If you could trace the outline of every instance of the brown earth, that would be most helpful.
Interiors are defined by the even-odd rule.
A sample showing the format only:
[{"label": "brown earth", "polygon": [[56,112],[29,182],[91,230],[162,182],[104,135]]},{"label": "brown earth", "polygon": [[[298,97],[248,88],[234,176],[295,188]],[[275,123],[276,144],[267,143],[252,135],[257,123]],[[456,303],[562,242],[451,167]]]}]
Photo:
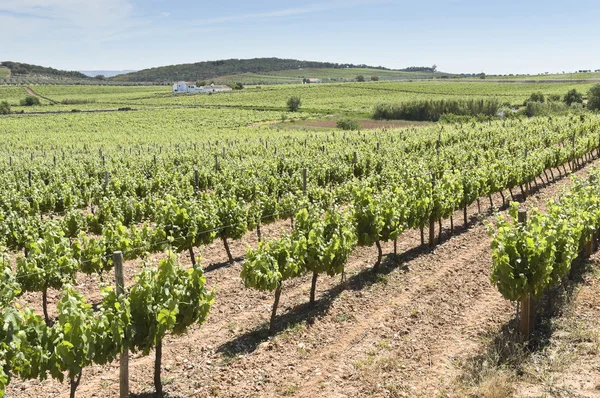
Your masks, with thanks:
[{"label": "brown earth", "polygon": [[[431,251],[421,246],[419,231],[408,231],[398,239],[398,256],[393,256],[393,245],[390,241],[383,246],[386,255],[381,275],[375,276],[369,271],[377,256],[375,248],[357,248],[347,265],[348,281],[342,285],[339,278],[319,277],[318,300],[314,309],[307,306],[311,276],[296,279],[284,285],[277,323],[278,335],[268,338],[267,327],[273,295],[244,288],[239,276],[241,259],[247,246],[256,246],[256,234],[248,233],[242,240],[230,243],[237,264],[229,267],[221,242],[215,242],[202,250],[208,284],[216,288],[216,302],[206,323],[191,329],[186,335],[166,338],[163,344],[163,376],[169,397],[270,397],[285,396],[308,397],[405,397],[466,396],[456,388],[458,379],[463,373],[462,363],[469,360],[482,347],[485,336],[507,324],[514,315],[514,307],[502,297],[489,282],[490,256],[489,239],[481,220],[491,217],[491,212],[477,217],[477,203],[469,208],[469,223],[464,227],[461,210],[454,215],[454,236],[449,235],[449,220],[444,221],[442,242]],[[118,397],[118,362],[107,366],[93,366],[85,369],[77,397]],[[49,380],[42,382],[13,380],[6,397],[68,397],[68,385]],[[150,357],[130,355],[130,386],[133,394],[152,393],[153,352]],[[546,200],[555,196],[570,180],[565,178],[536,192],[526,200],[526,206],[543,206]],[[95,278],[80,278],[79,287],[91,301],[100,299]],[[289,220],[262,227],[263,237],[270,239],[289,229]],[[141,265],[140,260],[126,263],[126,283],[131,284]],[[26,299],[39,307],[40,295],[28,295]],[[57,293],[51,292],[50,307],[56,303]],[[181,262],[189,265],[189,255],[181,254]],[[500,195],[492,197],[495,206],[501,203]],[[489,200],[480,201],[485,212]],[[592,368],[598,381],[598,367]],[[575,174],[585,174],[587,167]]]},{"label": "brown earth", "polygon": [[[358,121],[362,129],[371,129],[394,128],[403,128],[415,126],[426,126],[431,125],[434,123],[426,122],[396,120],[384,120],[360,119]],[[336,128],[336,120],[331,119],[329,120],[310,120],[294,122],[293,125],[296,128],[308,127],[321,128]]]}]

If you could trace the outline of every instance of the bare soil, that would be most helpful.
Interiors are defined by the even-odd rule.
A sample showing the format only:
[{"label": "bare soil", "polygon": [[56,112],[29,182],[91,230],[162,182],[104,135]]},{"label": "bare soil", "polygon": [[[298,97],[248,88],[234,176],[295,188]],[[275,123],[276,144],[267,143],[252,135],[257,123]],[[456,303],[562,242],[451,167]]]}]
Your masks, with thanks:
[{"label": "bare soil", "polygon": [[[206,323],[192,328],[185,336],[167,336],[163,344],[163,376],[168,397],[273,397],[284,396],[307,397],[410,397],[465,396],[456,385],[464,370],[460,365],[480,350],[490,330],[499,330],[514,317],[514,307],[502,297],[489,282],[491,261],[488,235],[482,221],[491,217],[498,210],[488,211],[489,199],[481,199],[482,215],[477,215],[477,204],[470,206],[468,225],[463,225],[462,210],[454,214],[454,235],[449,234],[450,220],[444,220],[442,242],[431,251],[421,245],[419,231],[406,231],[397,242],[398,256],[393,255],[393,241],[382,245],[386,255],[380,276],[369,271],[378,256],[376,248],[356,248],[347,266],[347,281],[340,284],[340,278],[319,277],[315,308],[307,307],[311,276],[302,277],[284,284],[277,323],[278,334],[268,337],[268,323],[273,295],[244,288],[239,274],[246,247],[257,245],[256,234],[250,231],[241,241],[229,242],[237,264],[229,266],[221,241],[217,241],[201,250],[208,284],[216,289],[216,302]],[[78,397],[118,397],[118,362],[105,366],[94,366],[84,369]],[[42,382],[13,380],[6,397],[68,397],[68,385],[49,380]],[[134,353],[130,359],[130,386],[133,396],[151,396],[152,391],[153,353],[148,358]],[[533,192],[524,204],[541,206],[571,182],[567,177]],[[78,286],[91,301],[99,299],[97,280],[81,277]],[[261,227],[264,239],[275,237],[290,229],[288,220]],[[131,284],[141,265],[140,260],[126,263],[126,284]],[[31,295],[24,298],[39,307],[41,296]],[[50,308],[56,304],[56,291],[50,295]],[[189,255],[182,252],[181,261],[189,265]],[[589,367],[596,380],[600,368]],[[501,203],[500,195],[492,197],[495,206]],[[582,176],[589,166],[574,173]]]},{"label": "bare soil", "polygon": [[[417,127],[432,125],[434,123],[428,122],[409,121],[397,120],[384,120],[362,119],[357,119],[362,129],[372,129],[395,128],[403,128],[416,126]],[[312,120],[298,121],[291,124],[294,128],[328,128],[326,129],[336,128],[337,121],[332,119],[326,120]]]}]

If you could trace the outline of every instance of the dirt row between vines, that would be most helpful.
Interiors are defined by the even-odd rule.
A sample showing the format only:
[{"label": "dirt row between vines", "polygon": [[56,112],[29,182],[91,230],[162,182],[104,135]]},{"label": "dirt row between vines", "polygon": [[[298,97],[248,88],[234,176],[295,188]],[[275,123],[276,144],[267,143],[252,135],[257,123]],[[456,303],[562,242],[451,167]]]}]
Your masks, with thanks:
[{"label": "dirt row between vines", "polygon": [[[201,250],[208,284],[216,288],[216,300],[206,324],[194,327],[184,336],[167,336],[163,344],[163,377],[169,397],[229,397],[322,396],[330,397],[387,396],[434,396],[446,392],[460,372],[459,362],[478,348],[481,334],[508,321],[514,314],[514,307],[502,298],[489,281],[490,256],[489,239],[481,220],[491,215],[476,216],[477,204],[469,208],[470,221],[467,229],[463,226],[461,210],[454,215],[455,235],[448,236],[449,220],[444,221],[443,241],[431,251],[421,247],[419,231],[408,231],[398,239],[398,256],[392,256],[393,242],[383,244],[385,256],[382,275],[374,276],[370,270],[377,256],[375,248],[357,248],[347,265],[348,281],[342,285],[339,278],[319,277],[317,303],[313,309],[307,307],[310,280],[308,276],[285,283],[279,310],[277,336],[268,339],[267,329],[273,295],[245,288],[239,276],[241,260],[247,246],[256,247],[256,235],[250,232],[242,240],[230,243],[233,254],[238,260],[234,266],[228,266],[221,242],[216,242]],[[78,397],[118,397],[118,362],[107,366],[94,366],[84,369]],[[68,385],[49,380],[43,382],[14,380],[8,391],[7,397],[68,397]],[[134,353],[130,360],[130,385],[132,394],[152,393],[153,352],[147,358]],[[571,180],[565,178],[530,195],[525,205],[542,205]],[[78,286],[91,301],[99,298],[96,278],[80,278]],[[269,239],[289,230],[289,220],[263,227],[263,237]],[[126,263],[126,284],[130,285],[141,266],[140,260]],[[39,307],[42,295],[27,295],[26,299]],[[57,293],[50,294],[50,307],[55,307]],[[189,265],[189,256],[181,254],[182,263]],[[489,206],[487,199],[480,202],[483,211]],[[493,198],[496,205],[502,201],[496,194]],[[589,166],[574,174],[585,174]]]}]

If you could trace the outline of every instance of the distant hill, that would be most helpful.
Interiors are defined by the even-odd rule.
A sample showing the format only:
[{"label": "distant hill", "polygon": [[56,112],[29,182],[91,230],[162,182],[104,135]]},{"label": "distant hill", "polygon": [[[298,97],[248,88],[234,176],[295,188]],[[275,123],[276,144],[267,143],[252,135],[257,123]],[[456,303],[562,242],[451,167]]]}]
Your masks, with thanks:
[{"label": "distant hill", "polygon": [[23,63],[8,61],[0,62],[0,67],[4,67],[10,70],[10,76],[43,76],[74,79],[88,79],[88,76],[78,71],[66,71],[42,66]]},{"label": "distant hill", "polygon": [[365,65],[341,64],[325,62],[303,61],[292,59],[266,58],[256,58],[252,59],[232,59],[165,66],[147,69],[116,76],[110,80],[128,82],[173,82],[178,80],[191,81],[213,79],[223,76],[251,73],[266,74],[264,73],[305,68],[321,68],[332,69],[355,68],[365,68],[387,70],[383,67],[372,67]]},{"label": "distant hill", "polygon": [[301,84],[305,78],[317,78],[322,82],[326,83],[333,82],[343,82],[356,81],[358,76],[362,76],[368,81],[374,80],[387,81],[401,81],[436,78],[451,78],[456,76],[454,75],[442,72],[424,71],[412,71],[366,68],[303,68],[301,69],[296,69],[277,71],[271,71],[263,73],[248,73],[233,75],[229,75],[217,77],[209,80],[222,84],[229,84],[240,83],[248,85],[257,84]]},{"label": "distant hill", "polygon": [[134,70],[93,70],[89,71],[79,71],[82,73],[86,75],[86,76],[93,77],[100,75],[102,75],[108,78],[108,77],[112,77],[123,74],[137,72]]}]

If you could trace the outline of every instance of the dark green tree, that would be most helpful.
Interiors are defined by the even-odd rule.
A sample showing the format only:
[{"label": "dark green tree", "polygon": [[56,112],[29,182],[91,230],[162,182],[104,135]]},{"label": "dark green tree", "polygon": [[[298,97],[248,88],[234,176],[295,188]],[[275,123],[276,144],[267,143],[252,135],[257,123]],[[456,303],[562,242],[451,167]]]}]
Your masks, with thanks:
[{"label": "dark green tree", "polygon": [[591,88],[588,92],[588,101],[587,108],[590,110],[600,110],[600,84],[597,84]]},{"label": "dark green tree", "polygon": [[27,96],[26,98],[20,101],[21,106],[29,106],[40,105],[40,101],[38,97],[32,96]]},{"label": "dark green tree", "polygon": [[569,106],[574,103],[583,103],[583,94],[578,92],[576,89],[573,89],[568,91],[564,98],[564,102]]},{"label": "dark green tree", "polygon": [[1,103],[0,101],[0,114],[3,115],[10,114],[11,112],[11,108],[10,104],[6,101],[2,101]]},{"label": "dark green tree", "polygon": [[527,103],[532,102],[544,103],[545,101],[545,95],[541,92],[534,92],[536,93],[532,93],[529,98],[525,101],[524,105],[527,105]]},{"label": "dark green tree", "polygon": [[365,82],[365,77],[363,75],[359,75],[356,77],[356,81],[359,82]]},{"label": "dark green tree", "polygon": [[287,102],[287,106],[290,112],[295,112],[299,109],[301,104],[301,100],[300,97],[296,96],[293,96],[289,98]]}]

